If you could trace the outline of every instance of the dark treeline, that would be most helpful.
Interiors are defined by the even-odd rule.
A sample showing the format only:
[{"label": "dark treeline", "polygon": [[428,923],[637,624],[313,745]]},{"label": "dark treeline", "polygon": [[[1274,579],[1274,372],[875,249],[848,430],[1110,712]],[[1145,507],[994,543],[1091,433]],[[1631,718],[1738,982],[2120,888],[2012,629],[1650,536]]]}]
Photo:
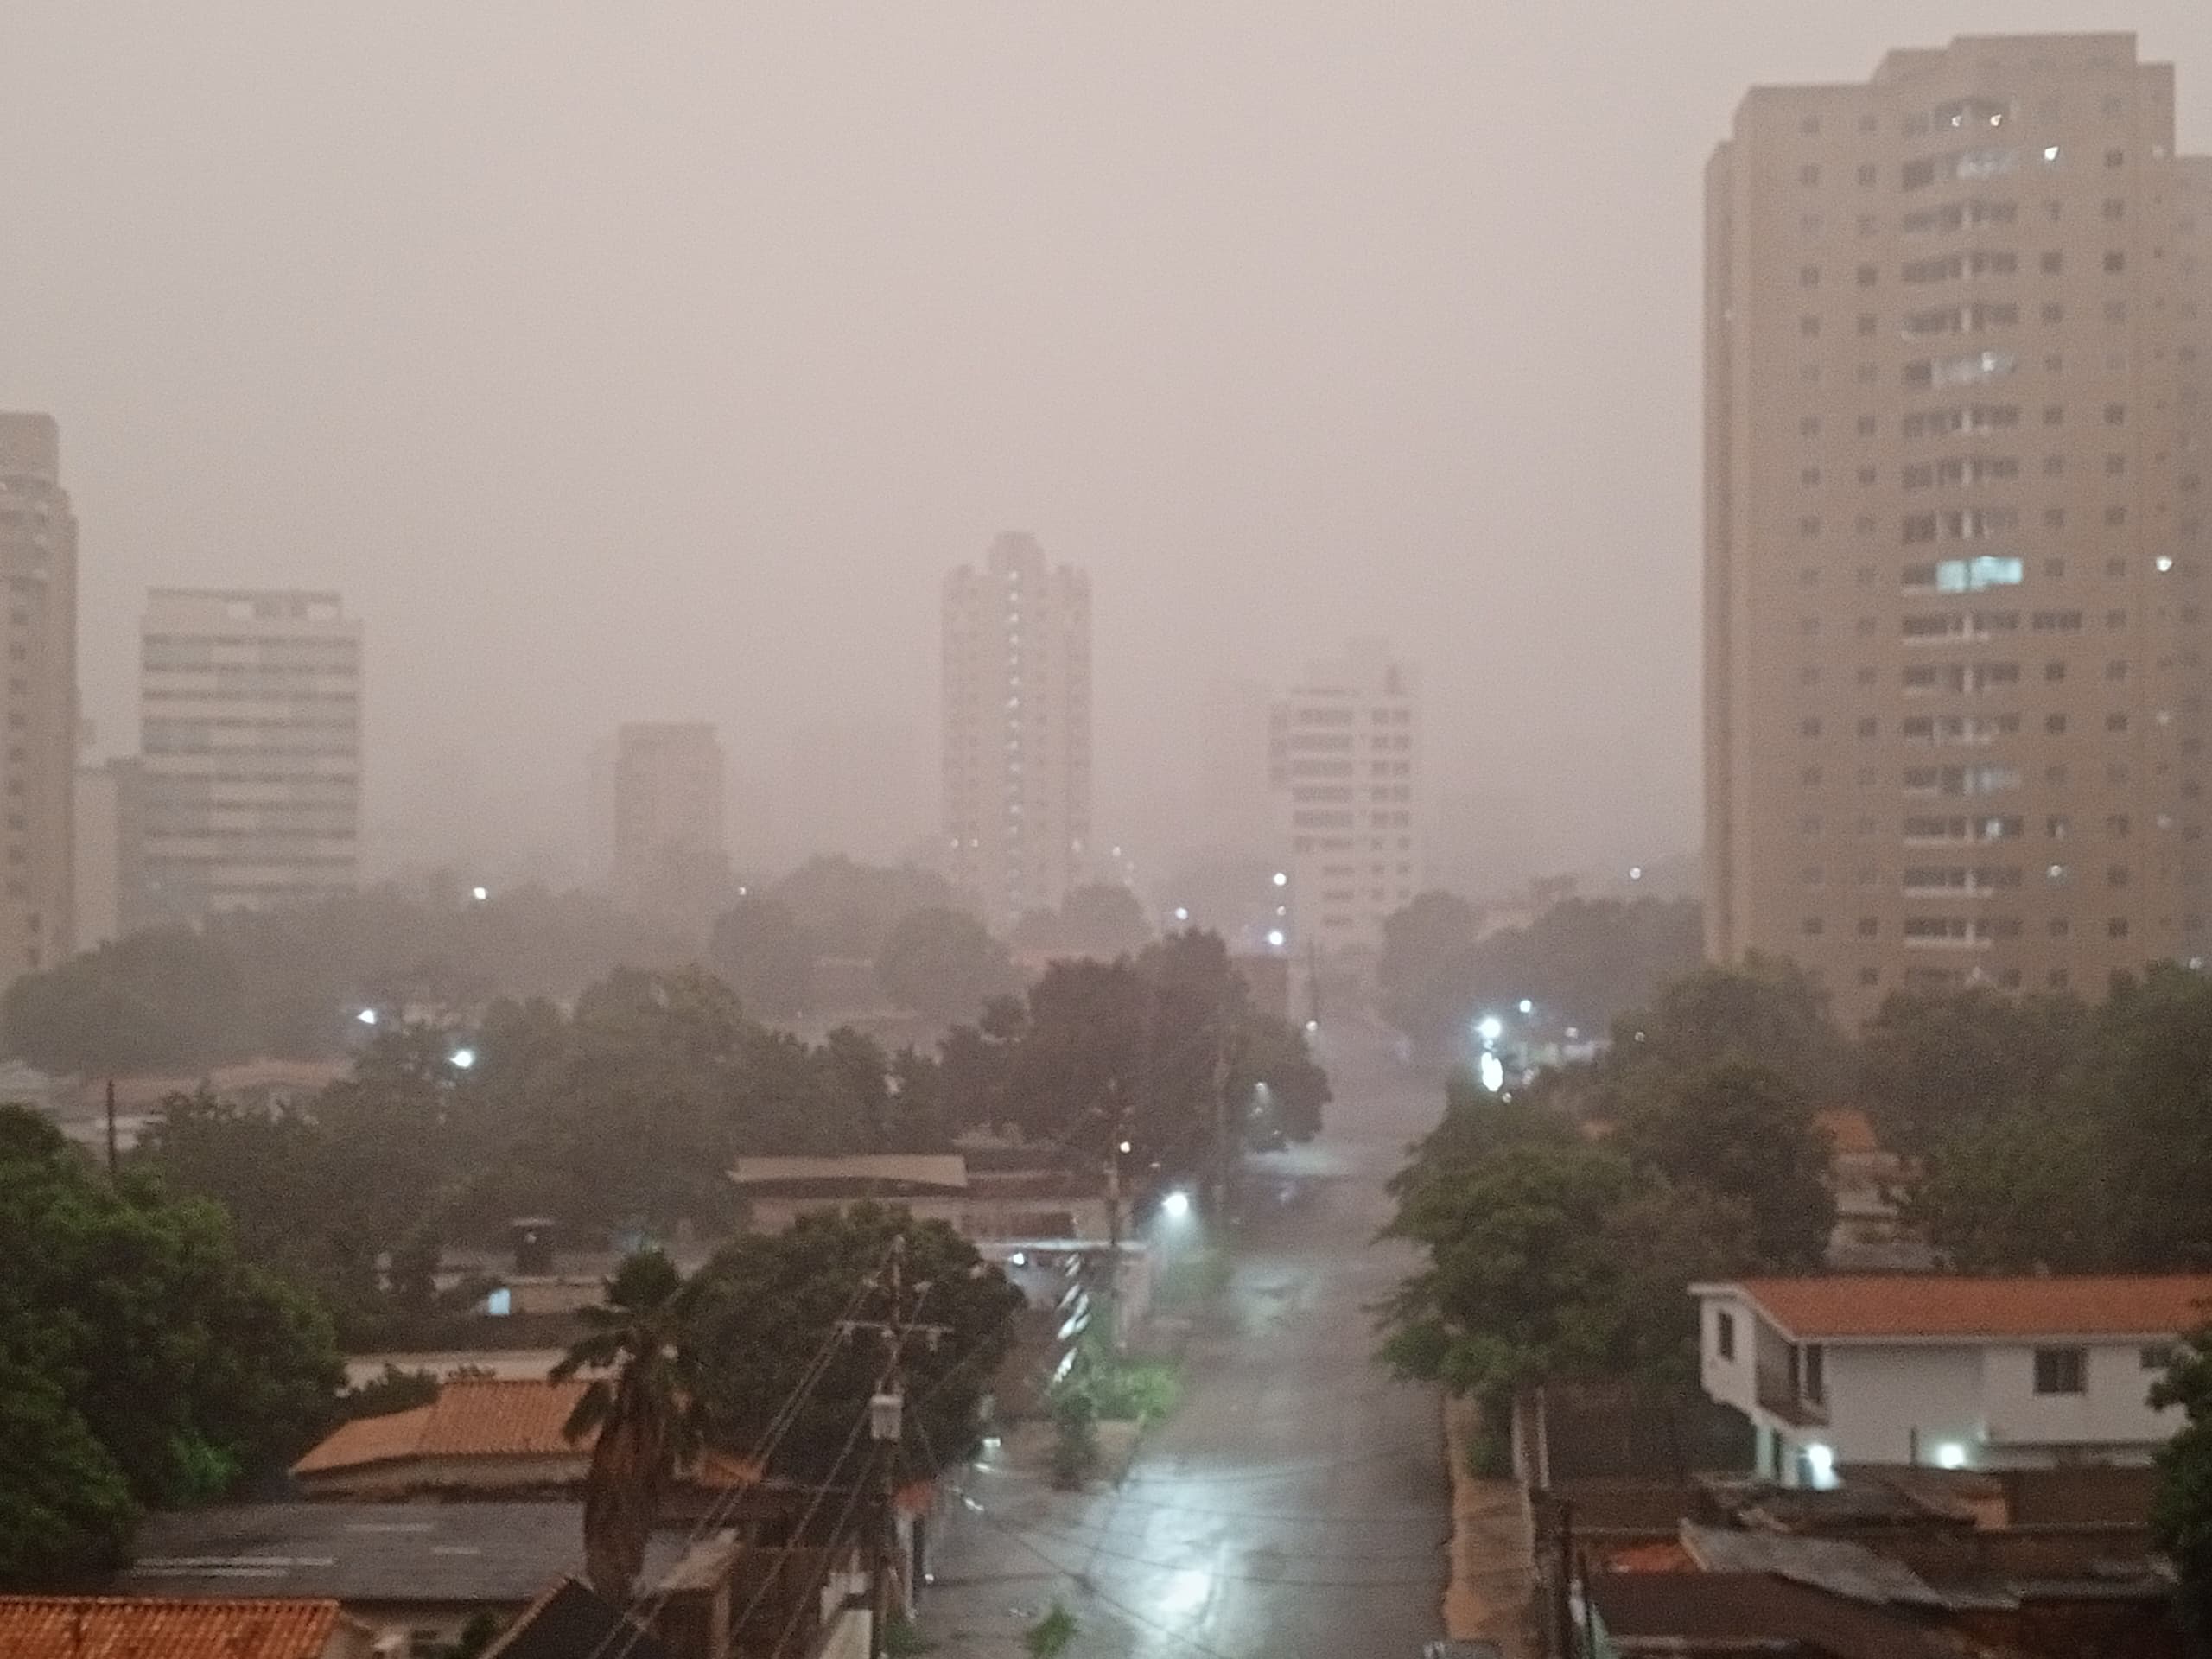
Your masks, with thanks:
[{"label": "dark treeline", "polygon": [[812,1045],[750,1019],[731,988],[702,969],[621,969],[586,990],[567,1012],[545,999],[496,1002],[473,1030],[409,1027],[379,1033],[345,1079],[297,1110],[245,1109],[200,1095],[169,1100],[133,1157],[177,1191],[214,1198],[235,1216],[246,1254],[304,1280],[328,1303],[350,1343],[375,1346],[434,1326],[444,1311],[430,1277],[443,1244],[496,1242],[513,1216],[553,1217],[571,1237],[712,1236],[737,1218],[729,1166],[740,1155],[944,1150],[965,1129],[1014,1130],[1093,1166],[1116,1141],[1130,1142],[1129,1168],[1148,1184],[1189,1179],[1215,1154],[1217,1054],[1225,1062],[1239,1140],[1313,1135],[1329,1086],[1298,1032],[1255,1007],[1218,938],[1191,932],[1156,942],[1132,957],[1055,963],[1024,995],[995,998],[974,1023],[954,1026],[936,1050],[891,1052],[849,1028]]}]

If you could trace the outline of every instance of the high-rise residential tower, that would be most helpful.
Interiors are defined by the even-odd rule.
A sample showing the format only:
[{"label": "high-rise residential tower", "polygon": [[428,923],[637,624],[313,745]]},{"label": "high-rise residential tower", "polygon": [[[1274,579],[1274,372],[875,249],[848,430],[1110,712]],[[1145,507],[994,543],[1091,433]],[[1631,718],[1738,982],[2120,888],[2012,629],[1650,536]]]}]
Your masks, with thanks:
[{"label": "high-rise residential tower", "polygon": [[726,762],[715,727],[705,721],[628,722],[619,728],[613,747],[611,791],[611,877],[615,893],[633,910],[678,920],[698,919],[697,913],[719,905],[728,872],[726,832]]},{"label": "high-rise residential tower", "polygon": [[189,920],[232,909],[257,909],[321,899],[353,890],[359,879],[361,805],[361,629],[334,592],[289,590],[152,589],[142,626],[142,764],[138,778],[137,892],[123,896],[127,917],[139,924]]},{"label": "high-rise residential tower", "polygon": [[2176,161],[2172,68],[2138,61],[2130,35],[1965,37],[1943,48],[1891,53],[1866,85],[1758,88],[1707,171],[1706,833],[1707,947],[1719,961],[1759,952],[1796,959],[1820,978],[1845,1020],[1865,1018],[1890,991],[1968,984],[2102,995],[2114,973],[2206,952],[2204,735],[2207,207],[2205,163]]},{"label": "high-rise residential tower", "polygon": [[949,574],[943,595],[943,783],[949,874],[979,903],[992,925],[1005,929],[1027,911],[1056,908],[1090,868],[1090,598],[1088,575],[1072,566],[1050,566],[1039,544],[1027,534],[1007,532],[994,539],[982,568],[963,565]]},{"label": "high-rise residential tower", "polygon": [[1423,883],[1421,727],[1417,670],[1395,658],[1386,643],[1355,641],[1342,661],[1314,664],[1274,709],[1270,738],[1271,769],[1282,831],[1283,948],[1298,954],[1370,956],[1379,951],[1384,918],[1412,900]]},{"label": "high-rise residential tower", "polygon": [[0,412],[0,572],[6,581],[6,682],[0,713],[6,725],[0,749],[0,800],[4,800],[4,834],[0,834],[0,985],[22,972],[51,965],[73,949],[73,801],[79,715],[76,668],[77,528],[69,497],[59,480],[59,429],[50,415]]}]

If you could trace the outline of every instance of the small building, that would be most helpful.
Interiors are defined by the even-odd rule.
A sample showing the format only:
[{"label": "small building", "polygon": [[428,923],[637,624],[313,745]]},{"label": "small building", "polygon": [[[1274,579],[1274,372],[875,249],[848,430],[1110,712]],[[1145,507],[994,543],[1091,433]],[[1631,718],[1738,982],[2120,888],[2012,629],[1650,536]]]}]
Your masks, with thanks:
[{"label": "small building", "polygon": [[1107,1240],[1113,1235],[1109,1204],[1101,1179],[1085,1179],[1065,1167],[1030,1163],[1018,1167],[984,1168],[963,1154],[890,1154],[842,1156],[741,1158],[729,1174],[745,1201],[750,1231],[783,1233],[804,1214],[843,1211],[860,1203],[874,1203],[904,1209],[918,1219],[943,1221],[972,1241]]},{"label": "small building", "polygon": [[2212,1316],[2212,1275],[1969,1278],[1942,1275],[1843,1274],[1814,1278],[1749,1280],[1691,1286],[1700,1305],[1700,1380],[1708,1396],[1744,1412],[1755,1427],[1757,1471],[1783,1484],[1828,1484],[1840,1464],[1900,1464],[1985,1470],[2146,1462],[2180,1424],[2178,1410],[2153,1411],[2146,1398],[2179,1337]]},{"label": "small building", "polygon": [[432,1404],[345,1423],[298,1459],[290,1471],[303,1493],[311,1497],[398,1498],[432,1494],[556,1494],[580,1484],[587,1474],[594,1437],[567,1440],[563,1427],[587,1384],[582,1381],[472,1377],[447,1380]]},{"label": "small building", "polygon": [[370,1630],[345,1615],[334,1599],[240,1598],[232,1595],[201,1599],[124,1596],[0,1596],[0,1654],[10,1659],[368,1659],[373,1651]]}]

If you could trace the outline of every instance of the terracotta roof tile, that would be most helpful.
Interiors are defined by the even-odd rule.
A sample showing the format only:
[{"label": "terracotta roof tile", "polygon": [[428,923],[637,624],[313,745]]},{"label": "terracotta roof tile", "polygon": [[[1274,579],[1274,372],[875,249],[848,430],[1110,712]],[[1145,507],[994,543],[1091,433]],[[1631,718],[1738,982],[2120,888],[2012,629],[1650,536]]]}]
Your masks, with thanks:
[{"label": "terracotta roof tile", "polygon": [[332,1470],[362,1466],[414,1456],[434,1408],[427,1405],[391,1414],[354,1420],[340,1426],[296,1462],[292,1468],[294,1474],[311,1474]]},{"label": "terracotta roof tile", "polygon": [[1883,1150],[1866,1112],[1852,1108],[1832,1108],[1816,1111],[1814,1116],[1815,1127],[1829,1140],[1832,1152],[1836,1155],[1872,1154]]},{"label": "terracotta roof tile", "polygon": [[417,1448],[424,1457],[569,1455],[588,1451],[594,1439],[588,1434],[571,1442],[562,1429],[588,1384],[579,1378],[556,1382],[539,1379],[455,1379],[442,1385]]},{"label": "terracotta roof tile", "polygon": [[243,1599],[194,1600],[93,1597],[0,1597],[0,1652],[9,1659],[319,1659],[340,1626],[340,1605],[334,1600]]},{"label": "terracotta roof tile", "polygon": [[562,1430],[588,1383],[576,1378],[560,1382],[529,1378],[462,1378],[446,1381],[433,1404],[343,1425],[292,1465],[295,1475],[314,1475],[416,1458],[578,1456],[588,1453],[595,1437],[589,1433],[570,1442]]},{"label": "terracotta roof tile", "polygon": [[1800,1339],[1927,1338],[2165,1337],[2188,1332],[2212,1317],[2212,1275],[1974,1278],[1935,1275],[1840,1275],[1797,1279],[1751,1279],[1734,1282],[1783,1329]]}]

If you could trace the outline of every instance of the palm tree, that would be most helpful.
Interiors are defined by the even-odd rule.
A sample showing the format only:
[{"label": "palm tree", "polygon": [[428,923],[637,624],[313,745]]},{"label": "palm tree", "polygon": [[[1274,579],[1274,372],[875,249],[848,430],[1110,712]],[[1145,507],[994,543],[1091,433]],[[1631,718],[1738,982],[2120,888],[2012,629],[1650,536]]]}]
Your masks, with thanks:
[{"label": "palm tree", "polygon": [[554,1381],[566,1380],[582,1371],[600,1371],[579,1398],[563,1429],[572,1441],[597,1430],[585,1491],[583,1524],[587,1570],[594,1590],[616,1606],[626,1605],[643,1567],[645,1548],[672,1470],[696,1453],[703,1438],[704,1415],[698,1356],[690,1331],[695,1291],[665,1255],[655,1249],[627,1256],[610,1281],[606,1304],[581,1310],[587,1331],[550,1373]]}]

